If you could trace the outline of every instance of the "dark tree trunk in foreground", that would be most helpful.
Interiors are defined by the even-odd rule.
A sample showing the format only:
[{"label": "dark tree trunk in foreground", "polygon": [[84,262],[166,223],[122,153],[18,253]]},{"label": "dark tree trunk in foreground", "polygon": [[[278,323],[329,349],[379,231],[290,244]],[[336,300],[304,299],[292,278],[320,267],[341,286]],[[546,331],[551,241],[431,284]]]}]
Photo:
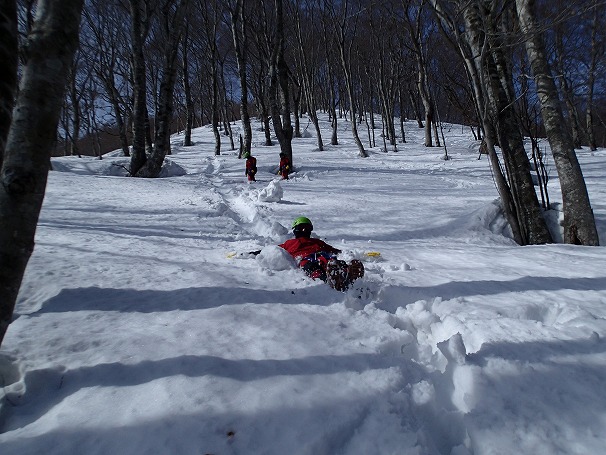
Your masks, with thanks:
[{"label": "dark tree trunk in foreground", "polygon": [[16,0],[0,0],[0,61],[4,62],[4,68],[0,75],[0,166],[2,165],[3,157],[6,144],[6,140],[10,126],[15,94],[17,83],[18,49],[17,19],[16,6]]},{"label": "dark tree trunk in foreground", "polygon": [[246,55],[248,51],[247,36],[247,28],[246,17],[244,13],[245,0],[236,0],[235,9],[231,14],[231,21],[232,33],[234,44],[234,50],[238,67],[238,74],[240,82],[240,112],[243,131],[243,152],[250,152],[252,144],[252,130],[248,105],[247,61]]},{"label": "dark tree trunk in foreground", "polygon": [[131,16],[132,27],[131,32],[132,61],[133,87],[132,133],[133,133],[131,158],[130,165],[130,171],[131,175],[135,175],[143,166],[147,160],[145,145],[146,143],[146,79],[145,60],[143,50],[144,36],[143,13],[143,6],[141,0],[130,0]]},{"label": "dark tree trunk in foreground", "polygon": [[288,72],[288,67],[285,58],[285,42],[282,0],[275,0],[276,24],[276,28],[270,63],[270,90],[269,94],[271,109],[271,115],[275,133],[280,145],[281,152],[285,153],[293,164],[292,149],[293,127],[291,122],[290,113],[290,96]]},{"label": "dark tree trunk in foreground", "polygon": [[6,145],[0,177],[2,185],[0,189],[0,344],[3,339],[11,319],[26,266],[34,247],[34,237],[44,196],[50,163],[50,158],[55,138],[69,70],[78,42],[79,26],[83,0],[41,0],[38,4],[36,20],[28,37],[28,51]]},{"label": "dark tree trunk in foreground", "polygon": [[599,55],[603,53],[604,48],[604,44],[597,39],[598,27],[599,27],[598,0],[593,1],[594,14],[592,22],[590,64],[589,62],[586,98],[586,111],[585,109],[587,138],[589,147],[593,151],[597,150],[597,145],[594,132],[593,118],[594,116],[594,93],[596,77],[596,71],[598,64]]},{"label": "dark tree trunk in foreground", "polygon": [[194,104],[189,76],[189,61],[188,56],[189,34],[188,35],[189,27],[186,23],[185,35],[183,39],[182,48],[182,71],[186,112],[186,121],[184,135],[183,146],[188,147],[193,145],[191,137],[194,123]]},{"label": "dark tree trunk in foreground", "polygon": [[564,243],[594,246],[599,244],[599,240],[594,217],[583,176],[574,148],[573,140],[566,125],[562,107],[554,80],[551,73],[542,36],[538,31],[535,16],[535,0],[516,0],[518,16],[522,32],[526,34],[526,49],[533,73],[541,106],[541,113],[559,177],[563,201],[564,223]]},{"label": "dark tree trunk in foreground", "polygon": [[177,75],[178,63],[177,58],[179,45],[184,28],[184,23],[183,19],[187,8],[188,0],[182,0],[174,6],[168,3],[162,12],[164,32],[166,39],[164,51],[164,59],[156,119],[156,125],[152,152],[146,162],[135,175],[139,177],[149,177],[154,178],[159,176],[165,156],[170,152],[170,127],[173,110],[173,93]]}]

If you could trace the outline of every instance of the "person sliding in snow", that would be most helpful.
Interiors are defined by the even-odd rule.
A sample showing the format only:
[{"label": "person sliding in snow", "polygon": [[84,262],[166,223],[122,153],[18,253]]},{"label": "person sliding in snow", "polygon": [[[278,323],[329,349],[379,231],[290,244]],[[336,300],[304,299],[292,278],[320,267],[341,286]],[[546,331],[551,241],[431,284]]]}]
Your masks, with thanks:
[{"label": "person sliding in snow", "polygon": [[300,267],[313,279],[319,279],[326,282],[333,288],[339,291],[346,291],[356,279],[364,276],[364,267],[361,261],[353,260],[348,264],[344,261],[336,259],[341,250],[337,249],[317,238],[311,238],[313,226],[310,220],[305,217],[299,217],[294,220],[292,227],[295,238],[288,240],[279,246],[286,250],[290,255],[294,257]]},{"label": "person sliding in snow", "polygon": [[250,152],[246,152],[241,156],[246,159],[246,167],[245,174],[247,177],[249,182],[252,181],[256,181],[255,176],[257,169],[256,162],[256,158],[251,155]]},{"label": "person sliding in snow", "polygon": [[281,159],[279,165],[279,173],[282,177],[282,179],[286,179],[290,178],[288,176],[291,171],[291,166],[290,161],[286,153],[283,152],[279,154]]}]

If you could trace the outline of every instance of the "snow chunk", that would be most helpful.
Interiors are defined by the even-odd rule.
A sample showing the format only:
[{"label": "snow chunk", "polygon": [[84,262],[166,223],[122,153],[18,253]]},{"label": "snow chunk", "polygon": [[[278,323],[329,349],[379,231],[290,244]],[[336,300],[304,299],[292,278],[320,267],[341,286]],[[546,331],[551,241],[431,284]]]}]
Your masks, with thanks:
[{"label": "snow chunk", "polygon": [[159,177],[163,178],[175,176],[182,176],[187,174],[187,171],[181,166],[169,159],[165,158]]},{"label": "snow chunk", "polygon": [[434,386],[430,383],[424,380],[423,380],[418,383],[412,385],[411,390],[411,397],[413,402],[417,405],[421,405],[426,404],[434,400],[435,394]]},{"label": "snow chunk", "polygon": [[265,268],[276,271],[282,271],[297,268],[297,265],[293,257],[284,249],[276,245],[264,247],[261,252],[256,258],[259,265]]},{"label": "snow chunk", "polygon": [[258,195],[258,200],[261,202],[281,202],[283,195],[283,190],[278,180],[272,180],[265,188],[261,189]]},{"label": "snow chunk", "polygon": [[460,333],[456,333],[455,335],[451,336],[448,340],[438,343],[437,347],[448,360],[450,362],[452,361],[459,365],[464,365],[466,362],[466,349],[462,337]]}]

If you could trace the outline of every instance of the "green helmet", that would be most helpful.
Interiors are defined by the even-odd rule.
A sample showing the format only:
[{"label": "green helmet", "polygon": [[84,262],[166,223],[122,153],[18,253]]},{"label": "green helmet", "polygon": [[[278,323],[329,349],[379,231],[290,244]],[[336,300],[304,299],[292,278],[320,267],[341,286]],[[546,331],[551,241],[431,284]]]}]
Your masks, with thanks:
[{"label": "green helmet", "polygon": [[250,152],[247,151],[242,154],[242,158],[248,159],[246,158],[250,157]]},{"label": "green helmet", "polygon": [[292,226],[293,229],[300,225],[305,224],[309,224],[312,228],[313,231],[313,227],[312,223],[309,218],[302,216],[297,218],[293,221]]}]

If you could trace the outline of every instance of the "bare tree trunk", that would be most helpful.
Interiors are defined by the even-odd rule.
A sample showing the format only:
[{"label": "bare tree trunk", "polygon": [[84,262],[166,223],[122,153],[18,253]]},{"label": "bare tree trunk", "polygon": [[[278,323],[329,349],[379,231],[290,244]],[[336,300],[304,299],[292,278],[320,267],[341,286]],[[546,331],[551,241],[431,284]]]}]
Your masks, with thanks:
[{"label": "bare tree trunk", "polygon": [[349,107],[351,111],[351,127],[353,137],[358,149],[360,158],[369,156],[365,150],[359,135],[357,127],[356,116],[354,90],[351,69],[351,42],[346,45],[346,26],[348,18],[348,0],[344,1],[344,13],[343,18],[340,23],[335,25],[336,29],[335,34],[339,51],[340,61],[349,103]]},{"label": "bare tree trunk", "polygon": [[156,125],[154,133],[154,143],[153,150],[146,163],[135,175],[139,177],[149,177],[154,178],[159,176],[165,156],[170,153],[170,127],[173,113],[174,87],[177,77],[177,54],[184,27],[184,18],[189,0],[180,0],[176,5],[171,0],[165,4],[162,13],[164,30],[167,39],[165,45],[163,66],[158,105],[158,110],[156,114]]},{"label": "bare tree trunk", "polygon": [[[49,0],[42,0],[38,2],[36,19],[31,32],[28,36],[28,55],[23,69],[19,92],[6,143],[0,178],[2,184],[0,188],[0,345],[3,339],[12,317],[18,293],[27,263],[34,248],[34,237],[46,187],[52,149],[54,143],[69,70],[74,53],[78,45],[79,26],[83,0],[65,0],[61,2]],[[11,15],[5,19],[10,30],[17,29],[8,24],[17,18]],[[9,49],[15,41],[10,39],[1,45]],[[4,2],[10,9],[12,5]]]},{"label": "bare tree trunk", "polygon": [[314,79],[312,70],[310,70],[307,56],[306,47],[303,42],[303,35],[300,16],[300,8],[298,0],[295,5],[295,28],[301,62],[302,84],[302,89],[308,108],[309,117],[315,128],[318,147],[318,151],[323,151],[324,147],[317,112],[317,104],[314,92]]},{"label": "bare tree trunk", "polygon": [[[440,0],[432,0],[432,4],[453,34],[465,63],[465,67],[474,93],[476,107],[485,132],[485,143],[497,189],[499,193],[505,215],[511,227],[514,239],[519,245],[548,243],[552,239],[543,218],[531,179],[528,158],[525,152],[520,132],[517,126],[508,91],[508,76],[511,80],[500,46],[494,38],[500,35],[491,17],[482,16],[478,3],[465,3],[462,11],[452,12],[463,19],[464,33],[459,32],[461,25],[456,23],[454,17],[450,16]],[[495,147],[497,137],[501,143],[509,184],[503,173]]]},{"label": "bare tree trunk", "polygon": [[[333,70],[330,57],[331,53],[328,45],[323,46],[324,52],[324,63],[326,66],[326,80],[328,100],[327,101],[329,118],[331,122],[331,138],[330,145],[338,145],[338,125],[336,109],[335,81],[334,79]],[[322,19],[322,26],[323,36],[328,37],[328,29],[327,18],[323,14]]]},{"label": "bare tree trunk", "polygon": [[426,1],[422,1],[421,4],[413,8],[410,3],[405,5],[408,19],[406,23],[414,50],[414,55],[417,66],[417,89],[423,105],[425,113],[425,140],[424,145],[427,147],[433,147],[432,132],[432,127],[435,120],[434,104],[429,87],[427,72],[426,54],[422,40],[423,20],[423,6]]},{"label": "bare tree trunk", "polygon": [[575,97],[573,88],[567,77],[564,62],[565,57],[564,52],[564,47],[562,33],[560,27],[556,27],[555,50],[556,54],[557,70],[559,74],[558,80],[568,116],[574,148],[577,149],[582,149],[583,135],[578,112],[574,102]]},{"label": "bare tree trunk", "polygon": [[234,44],[234,49],[238,66],[238,73],[240,81],[240,109],[241,119],[244,135],[243,144],[245,152],[251,152],[252,136],[252,131],[248,106],[248,86],[246,74],[247,63],[246,54],[248,52],[247,43],[246,20],[244,12],[245,0],[236,0],[235,10],[231,13],[231,25]]},{"label": "bare tree trunk", "polygon": [[143,52],[144,35],[143,18],[143,7],[142,0],[130,0],[131,20],[132,25],[131,34],[132,60],[133,86],[133,102],[132,125],[133,132],[132,149],[130,165],[130,174],[135,175],[143,166],[147,160],[145,145],[146,141],[146,81],[145,60]]},{"label": "bare tree trunk", "polygon": [[[114,116],[118,133],[123,154],[123,156],[128,157],[130,156],[129,144],[128,141],[125,121],[121,110],[117,95],[117,93],[113,94],[115,95],[110,95],[111,101],[112,106],[114,111]],[[113,89],[117,92],[117,90],[114,85]]]},{"label": "bare tree trunk", "polygon": [[81,95],[78,91],[76,74],[77,72],[77,63],[75,60],[72,64],[68,85],[69,89],[68,91],[72,106],[73,117],[71,122],[72,130],[69,148],[69,155],[76,155],[80,156],[79,145],[79,141],[81,122],[82,112],[81,114],[80,103]]},{"label": "bare tree trunk", "polygon": [[[214,155],[218,157],[221,153],[221,136],[219,128],[220,117],[223,117],[224,130],[224,134],[230,137],[233,151],[233,136],[228,118],[226,102],[224,102],[223,90],[220,90],[219,79],[219,74],[223,75],[223,69],[220,63],[217,42],[219,19],[219,8],[211,8],[212,15],[208,13],[204,14],[205,18],[204,28],[206,32],[206,41],[211,53],[209,57],[210,63],[211,97],[211,124],[215,140]],[[224,88],[224,81],[221,75],[221,83]],[[221,106],[219,104],[221,97]]]},{"label": "bare tree trunk", "polygon": [[401,136],[402,137],[401,142],[406,144],[405,126],[404,103],[404,99],[401,81],[399,83],[398,89],[399,103],[400,115],[399,120]]},{"label": "bare tree trunk", "polygon": [[231,107],[228,100],[225,88],[225,80],[224,76],[223,63],[221,63],[218,71],[221,76],[221,82],[218,93],[220,101],[221,107],[220,111],[225,120],[224,125],[226,131],[225,135],[229,136],[230,146],[230,150],[235,150],[235,144],[233,131],[231,126],[231,122],[233,119],[233,114],[231,121],[228,112],[231,112]]},{"label": "bare tree trunk", "polygon": [[413,108],[417,122],[418,128],[424,128],[423,119],[420,108],[419,107],[417,99],[416,94],[413,89],[409,87],[408,91],[411,103],[411,105]]},{"label": "bare tree trunk", "polygon": [[599,43],[597,39],[596,39],[599,21],[598,20],[598,0],[594,0],[593,4],[594,12],[591,37],[591,53],[590,64],[588,70],[586,109],[585,118],[586,116],[586,127],[588,139],[588,145],[592,151],[598,150],[595,138],[593,119],[595,76],[598,60],[598,55],[603,53],[604,43]]},{"label": "bare tree trunk", "polygon": [[510,60],[505,54],[506,44],[503,37],[510,24],[503,22],[507,16],[501,16],[499,20],[494,16],[494,12],[490,11],[478,18],[487,32],[486,37],[489,47],[484,60],[485,82],[487,97],[490,103],[490,117],[493,123],[501,149],[511,193],[515,206],[523,242],[522,244],[537,244],[550,243],[552,239],[543,216],[532,180],[529,158],[525,149],[514,101],[515,97],[512,83],[513,79]]},{"label": "bare tree trunk", "polygon": [[276,29],[270,61],[270,90],[269,94],[270,100],[272,121],[274,127],[274,131],[279,142],[281,151],[286,154],[292,165],[293,161],[292,148],[293,129],[290,116],[290,103],[288,69],[284,54],[284,48],[285,44],[282,0],[275,0],[275,25]]},{"label": "bare tree trunk", "polygon": [[300,83],[293,77],[291,72],[291,76],[290,80],[292,80],[294,85],[292,90],[293,94],[292,98],[293,102],[293,114],[294,124],[293,133],[293,137],[298,138],[302,137],[300,126],[301,104],[301,91],[302,91]]},{"label": "bare tree trunk", "polygon": [[[221,138],[218,126],[219,124],[219,86],[217,70],[217,59],[218,59],[215,42],[213,38],[212,49],[211,64],[212,94],[211,98],[212,122],[212,128],[215,139],[215,144],[214,155],[218,157],[221,153]],[[229,134],[227,125],[230,123],[225,119],[226,123],[225,133]]]},{"label": "bare tree trunk", "polygon": [[188,147],[193,145],[191,138],[194,120],[194,105],[189,78],[189,60],[188,55],[189,51],[188,47],[189,43],[189,25],[186,24],[186,28],[182,46],[182,64],[184,92],[186,112],[186,118],[184,135],[183,146]]},{"label": "bare tree trunk", "polygon": [[[115,75],[117,71],[116,64],[116,49],[107,47],[109,48],[100,48],[98,54],[99,60],[94,69],[96,76],[100,79],[109,99],[108,100],[112,108],[123,154],[126,157],[130,156],[125,115],[122,108],[125,104],[121,95],[116,86]],[[91,18],[91,14],[83,10],[83,16],[87,19],[90,29],[93,30],[97,38],[97,43],[102,42],[103,32],[102,27],[96,27],[95,18]]]},{"label": "bare tree trunk", "polygon": [[564,242],[590,246],[599,245],[599,240],[594,217],[583,176],[568,129],[563,127],[566,123],[555,83],[552,77],[545,50],[544,42],[536,24],[534,0],[515,0],[519,20],[522,31],[526,36],[526,49],[535,80],[538,95],[542,109],[541,113],[559,177],[563,200],[564,222]]},{"label": "bare tree trunk", "polygon": [[0,61],[4,62],[5,68],[0,74],[0,168],[2,165],[8,132],[10,127],[15,94],[17,86],[18,46],[17,15],[16,0],[0,0]]},{"label": "bare tree trunk", "polygon": [[[150,118],[149,110],[146,104],[145,109],[145,119],[144,123],[145,127],[145,144],[146,156],[150,156],[153,152],[153,148],[152,127],[152,122]],[[159,106],[158,95],[154,89],[154,96],[153,105],[157,107]],[[156,127],[156,119],[154,119],[154,132]]]},{"label": "bare tree trunk", "polygon": [[[484,80],[483,73],[483,61],[485,57],[483,50],[484,44],[481,34],[477,28],[481,22],[476,10],[471,6],[464,11],[466,34],[459,38],[465,42],[459,42],[460,49],[464,57],[468,74],[473,87],[476,101],[485,133],[485,143],[496,187],[500,197],[505,217],[508,221],[511,228],[514,240],[521,245],[525,245],[526,241],[523,236],[517,209],[510,188],[504,175],[495,148],[497,135],[489,114],[489,103],[487,99],[487,85]],[[456,24],[450,28],[456,29]]]},{"label": "bare tree trunk", "polygon": [[336,98],[334,81],[333,72],[331,68],[328,58],[326,59],[329,83],[329,112],[331,120],[331,145],[338,145],[338,124],[336,106]]}]

